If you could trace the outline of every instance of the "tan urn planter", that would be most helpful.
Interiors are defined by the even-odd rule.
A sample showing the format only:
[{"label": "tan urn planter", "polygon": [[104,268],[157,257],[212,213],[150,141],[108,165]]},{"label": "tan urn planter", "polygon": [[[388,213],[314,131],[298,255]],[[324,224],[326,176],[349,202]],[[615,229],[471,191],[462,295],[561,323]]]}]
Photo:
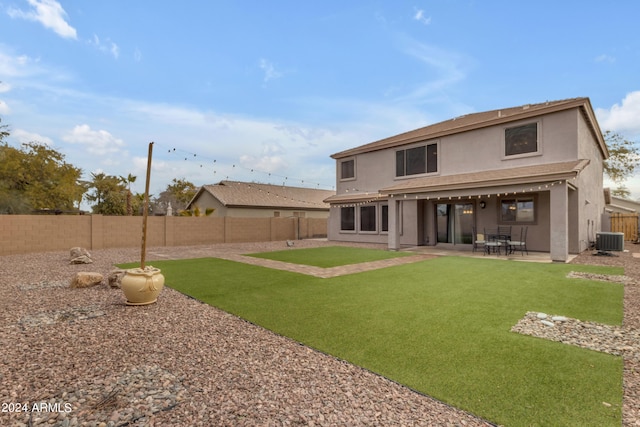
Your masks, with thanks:
[{"label": "tan urn planter", "polygon": [[143,268],[133,268],[127,270],[121,282],[121,288],[127,298],[126,305],[144,305],[151,304],[157,301],[158,296],[164,286],[165,279],[160,269],[149,266]]}]

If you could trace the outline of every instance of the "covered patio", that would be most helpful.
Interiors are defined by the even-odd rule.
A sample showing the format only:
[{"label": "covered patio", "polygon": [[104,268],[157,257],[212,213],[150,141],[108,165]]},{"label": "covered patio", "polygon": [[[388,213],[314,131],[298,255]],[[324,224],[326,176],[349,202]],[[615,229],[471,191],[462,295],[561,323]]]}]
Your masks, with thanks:
[{"label": "covered patio", "polygon": [[[455,247],[451,245],[440,245],[436,246],[420,246],[402,247],[402,251],[425,255],[440,256],[451,256],[468,257],[499,260],[544,263],[552,263],[553,261],[549,252],[545,252],[529,251],[529,253],[523,255],[519,252],[508,254],[503,253],[499,254],[486,254],[482,251],[473,252],[470,245],[459,245]],[[566,262],[570,262],[578,255],[570,254]]]},{"label": "covered patio", "polygon": [[[576,254],[587,248],[591,236],[580,236],[578,224],[581,209],[589,210],[589,201],[581,200],[576,180],[581,171],[589,164],[589,160],[574,161],[481,172],[410,179],[380,190],[380,194],[388,199],[388,248],[394,250],[400,250],[403,233],[415,232],[418,246],[448,247],[453,250],[470,249],[474,238],[472,230],[476,229],[478,233],[499,226],[510,226],[513,239],[518,238],[523,227],[528,229],[527,246],[529,251],[547,253],[550,261],[567,262],[570,258],[570,253]],[[599,212],[589,212],[588,217],[599,216]],[[415,217],[415,231],[411,224]]]}]

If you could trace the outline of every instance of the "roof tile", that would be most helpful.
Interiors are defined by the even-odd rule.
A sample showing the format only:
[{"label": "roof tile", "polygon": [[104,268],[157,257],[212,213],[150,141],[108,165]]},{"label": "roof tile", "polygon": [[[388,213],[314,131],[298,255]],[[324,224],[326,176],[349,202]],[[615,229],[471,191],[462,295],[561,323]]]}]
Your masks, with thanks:
[{"label": "roof tile", "polygon": [[222,181],[218,184],[206,185],[202,187],[226,206],[265,207],[307,209],[328,209],[329,205],[323,200],[336,193],[333,191],[278,185],[233,181]]}]

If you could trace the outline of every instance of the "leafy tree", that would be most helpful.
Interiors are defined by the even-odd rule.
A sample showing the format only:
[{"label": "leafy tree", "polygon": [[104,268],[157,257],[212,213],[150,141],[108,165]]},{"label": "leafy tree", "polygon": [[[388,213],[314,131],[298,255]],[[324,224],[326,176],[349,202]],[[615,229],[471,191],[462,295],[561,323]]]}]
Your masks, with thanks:
[{"label": "leafy tree", "polygon": [[161,192],[159,197],[155,199],[154,204],[158,210],[166,212],[169,204],[170,203],[174,212],[178,212],[184,210],[188,204],[197,192],[196,186],[192,183],[183,179],[176,179],[174,178],[171,184],[168,185],[165,191]]},{"label": "leafy tree", "polygon": [[627,199],[631,198],[631,193],[629,189],[624,185],[621,185],[611,191],[611,195],[622,198]]},{"label": "leafy tree", "polygon": [[189,210],[180,210],[179,212],[179,216],[198,217],[204,216],[208,216],[212,215],[215,210],[215,208],[206,208],[204,212],[203,213],[199,206],[194,206],[196,207]]},{"label": "leafy tree", "polygon": [[[3,142],[4,138],[10,135],[9,131],[6,129],[8,129],[8,125],[0,125],[0,142]],[[1,122],[1,117],[0,119],[0,124]]]},{"label": "leafy tree", "polygon": [[129,216],[133,215],[134,208],[133,195],[131,191],[131,184],[136,181],[137,177],[132,175],[133,174],[128,174],[127,178],[123,177],[120,177],[121,181],[127,185],[126,202],[126,214]]},{"label": "leafy tree", "polygon": [[623,182],[634,174],[640,162],[640,150],[634,142],[627,140],[619,134],[611,131],[607,131],[603,134],[610,156],[604,163],[604,172],[612,181],[618,185],[617,189],[613,191],[613,195],[629,196],[629,190],[624,187]]},{"label": "leafy tree", "polygon": [[48,209],[66,211],[75,210],[79,205],[83,195],[86,190],[80,181],[82,170],[64,161],[64,155],[46,145],[35,142],[24,144],[20,149],[12,147],[2,140],[9,134],[4,125],[0,129],[0,212],[19,214],[28,213],[34,210]]},{"label": "leafy tree", "polygon": [[107,215],[125,215],[127,212],[126,199],[128,190],[121,178],[115,176],[107,175],[101,172],[91,174],[90,192],[86,195],[86,199],[91,203],[93,203],[92,208],[93,213]]}]

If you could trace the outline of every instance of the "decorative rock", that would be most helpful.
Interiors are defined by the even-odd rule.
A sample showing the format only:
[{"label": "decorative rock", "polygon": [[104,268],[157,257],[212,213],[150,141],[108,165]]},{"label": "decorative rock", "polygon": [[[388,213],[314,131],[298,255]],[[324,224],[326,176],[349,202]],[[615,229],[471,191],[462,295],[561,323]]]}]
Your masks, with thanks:
[{"label": "decorative rock", "polygon": [[553,316],[552,319],[555,322],[566,322],[568,320],[567,317],[563,316]]},{"label": "decorative rock", "polygon": [[537,318],[541,319],[545,319],[549,316],[546,314],[541,312],[537,314]]},{"label": "decorative rock", "polygon": [[72,259],[77,258],[81,256],[85,256],[91,258],[91,256],[89,252],[84,248],[80,247],[74,247],[70,249],[70,258]]},{"label": "decorative rock", "polygon": [[93,263],[93,260],[89,257],[85,255],[81,255],[70,260],[70,264],[89,264]]},{"label": "decorative rock", "polygon": [[541,320],[541,323],[545,325],[550,327],[554,327],[554,323],[550,321],[546,320]]},{"label": "decorative rock", "polygon": [[93,263],[90,253],[84,248],[78,247],[73,247],[70,251],[70,264],[88,264]]},{"label": "decorative rock", "polygon": [[115,269],[109,273],[107,280],[110,287],[113,288],[121,288],[121,283],[122,279],[126,273],[126,271],[121,269]]},{"label": "decorative rock", "polygon": [[90,272],[78,272],[75,276],[71,281],[70,286],[72,288],[84,288],[93,286],[101,284],[104,278],[102,274],[98,273]]}]

